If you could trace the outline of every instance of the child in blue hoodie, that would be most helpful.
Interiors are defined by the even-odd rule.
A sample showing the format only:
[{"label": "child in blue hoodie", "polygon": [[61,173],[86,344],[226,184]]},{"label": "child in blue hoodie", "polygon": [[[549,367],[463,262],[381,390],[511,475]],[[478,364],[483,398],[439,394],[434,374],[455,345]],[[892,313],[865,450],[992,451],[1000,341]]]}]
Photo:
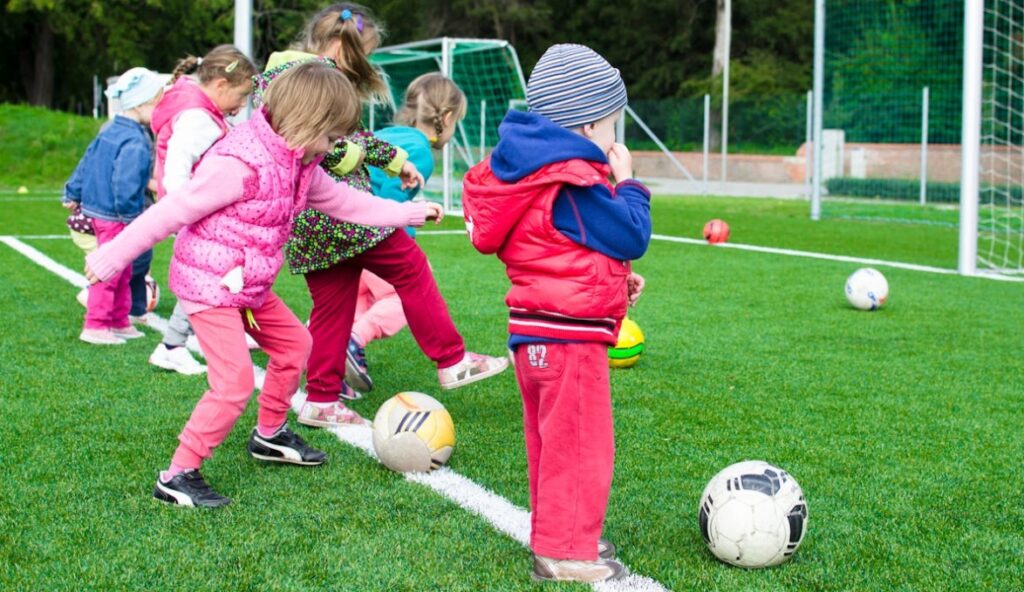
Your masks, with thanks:
[{"label": "child in blue hoodie", "polygon": [[471,240],[480,252],[497,254],[506,267],[511,286],[505,300],[509,308],[509,346],[515,357],[515,369],[522,398],[532,517],[530,546],[534,553],[533,578],[593,582],[623,578],[626,568],[614,559],[615,547],[601,536],[614,467],[614,442],[607,348],[615,344],[620,323],[643,289],[643,279],[631,271],[630,261],[644,254],[651,236],[649,189],[632,178],[632,159],[625,146],[615,143],[614,127],[627,101],[625,86],[617,70],[594,51],[581,45],[567,44],[549,47],[531,74],[526,94],[530,112],[509,111],[499,128],[500,140],[489,160],[471,169],[464,179],[463,204]]}]

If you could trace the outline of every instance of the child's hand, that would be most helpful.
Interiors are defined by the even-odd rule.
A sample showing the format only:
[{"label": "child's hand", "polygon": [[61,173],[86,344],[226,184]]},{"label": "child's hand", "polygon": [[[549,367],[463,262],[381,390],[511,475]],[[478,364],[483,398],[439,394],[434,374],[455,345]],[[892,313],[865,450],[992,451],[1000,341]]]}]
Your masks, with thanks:
[{"label": "child's hand", "polygon": [[425,181],[423,175],[418,171],[413,163],[407,160],[403,165],[399,176],[402,180],[401,189],[410,189],[423,186]]},{"label": "child's hand", "polygon": [[86,278],[90,284],[94,284],[99,282],[99,278],[95,275],[87,263],[86,263],[84,271]]},{"label": "child's hand", "polygon": [[147,188],[150,192],[154,193],[158,193],[158,186],[156,178],[150,178],[147,184]]},{"label": "child's hand", "polygon": [[614,180],[618,183],[633,177],[632,166],[632,156],[624,144],[614,143],[608,154],[608,159]]},{"label": "child's hand", "polygon": [[642,293],[645,285],[645,281],[643,277],[635,272],[631,272],[627,279],[627,289],[629,306],[634,306]]},{"label": "child's hand", "polygon": [[444,211],[442,206],[434,202],[426,202],[427,208],[428,210],[426,218],[428,220],[434,219],[435,224],[439,224],[444,218]]},{"label": "child's hand", "polygon": [[62,201],[61,204],[64,208],[71,210],[72,213],[78,213],[80,209],[80,204],[76,202],[68,200],[70,201]]}]

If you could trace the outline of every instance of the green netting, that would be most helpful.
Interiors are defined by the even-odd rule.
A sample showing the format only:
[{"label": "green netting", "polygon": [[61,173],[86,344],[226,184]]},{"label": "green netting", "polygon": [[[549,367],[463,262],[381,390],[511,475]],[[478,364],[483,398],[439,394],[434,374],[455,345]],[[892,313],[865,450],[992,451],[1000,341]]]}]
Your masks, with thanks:
[{"label": "green netting", "polygon": [[[451,143],[452,163],[449,172],[442,169],[442,159],[438,158],[435,173],[427,188],[428,196],[443,202],[450,209],[461,210],[460,180],[464,172],[490,150],[498,140],[498,126],[508,109],[515,106],[525,98],[518,60],[513,48],[504,41],[439,39],[404,47],[382,48],[373,54],[372,61],[387,73],[396,105],[400,103],[409,83],[421,74],[442,71],[444,44],[447,43],[450,60],[450,75],[466,95],[468,104],[467,114]],[[373,113],[373,127],[381,127],[390,123],[394,110],[378,106]],[[450,196],[442,196],[443,180],[447,174],[451,182]]]},{"label": "green netting", "polygon": [[[947,201],[945,190],[929,198],[929,189],[959,182],[959,146],[961,131],[963,16],[963,0],[826,0],[824,107],[823,128],[834,131],[825,140],[824,179],[838,178],[825,186],[829,193],[822,206],[822,214],[827,217],[848,216],[850,208],[838,197],[864,197],[877,204],[892,202]],[[877,208],[878,217],[904,216],[909,220],[934,221],[936,214],[929,205],[919,208]],[[923,145],[925,97],[927,87],[927,144]],[[858,207],[856,217],[871,217],[872,207]],[[922,175],[928,180],[923,197],[920,192]],[[908,191],[908,184],[917,183],[918,191]],[[927,161],[922,166],[922,151],[926,151]]]}]

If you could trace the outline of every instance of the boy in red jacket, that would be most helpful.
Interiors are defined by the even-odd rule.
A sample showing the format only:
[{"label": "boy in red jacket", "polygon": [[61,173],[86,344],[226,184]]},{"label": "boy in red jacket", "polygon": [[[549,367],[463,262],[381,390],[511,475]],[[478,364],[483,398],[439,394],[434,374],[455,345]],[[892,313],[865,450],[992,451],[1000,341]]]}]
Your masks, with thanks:
[{"label": "boy in red jacket", "polygon": [[482,253],[496,253],[505,266],[512,285],[505,299],[510,311],[509,346],[514,353],[516,374],[523,401],[532,519],[531,545],[534,555],[534,578],[591,582],[621,578],[627,572],[615,557],[615,546],[600,538],[614,468],[614,441],[607,348],[615,344],[620,322],[642,291],[644,280],[631,270],[629,261],[644,255],[651,236],[649,189],[632,178],[632,159],[626,147],[615,143],[614,127],[628,99],[620,73],[594,51],[582,45],[562,44],[549,47],[531,74],[526,95],[530,112],[509,111],[499,128],[500,141],[489,159],[470,170],[464,180],[463,204],[472,243]]}]

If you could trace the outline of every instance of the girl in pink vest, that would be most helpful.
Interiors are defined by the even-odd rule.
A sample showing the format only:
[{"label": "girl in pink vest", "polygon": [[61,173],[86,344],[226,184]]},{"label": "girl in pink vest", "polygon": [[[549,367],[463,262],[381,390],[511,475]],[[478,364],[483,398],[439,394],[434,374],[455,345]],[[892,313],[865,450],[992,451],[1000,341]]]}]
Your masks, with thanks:
[{"label": "girl in pink vest", "polygon": [[[258,70],[248,57],[232,45],[220,45],[201,58],[189,56],[179,62],[173,73],[172,85],[154,111],[151,124],[156,140],[156,161],[154,169],[158,198],[181,187],[190,179],[197,164],[214,143],[226,135],[229,127],[225,117],[237,114],[252,92],[252,77]],[[205,367],[193,358],[185,346],[188,336],[193,332],[183,307],[178,302],[173,310],[163,340],[149,357],[149,362],[158,367],[188,375],[205,373]]]},{"label": "girl in pink vest", "polygon": [[168,282],[187,314],[207,359],[209,388],[198,403],[179,437],[179,444],[168,469],[158,476],[153,496],[162,501],[189,506],[220,507],[231,501],[210,488],[198,469],[224,439],[243,412],[254,387],[254,373],[245,337],[248,333],[270,357],[260,396],[258,418],[246,448],[258,460],[309,466],[323,464],[326,454],[309,446],[285,424],[291,398],[296,391],[312,344],[308,331],[271,288],[283,262],[282,249],[297,213],[312,206],[336,218],[374,225],[422,225],[426,219],[441,220],[442,209],[431,203],[400,203],[376,198],[331,180],[318,164],[337,138],[349,132],[358,122],[361,107],[353,85],[337,70],[318,62],[300,65],[277,79],[266,92],[265,106],[248,121],[234,128],[205,155],[188,183],[164,197],[113,240],[88,256],[86,274],[90,281],[103,281],[127,266],[138,253],[177,232]]}]

